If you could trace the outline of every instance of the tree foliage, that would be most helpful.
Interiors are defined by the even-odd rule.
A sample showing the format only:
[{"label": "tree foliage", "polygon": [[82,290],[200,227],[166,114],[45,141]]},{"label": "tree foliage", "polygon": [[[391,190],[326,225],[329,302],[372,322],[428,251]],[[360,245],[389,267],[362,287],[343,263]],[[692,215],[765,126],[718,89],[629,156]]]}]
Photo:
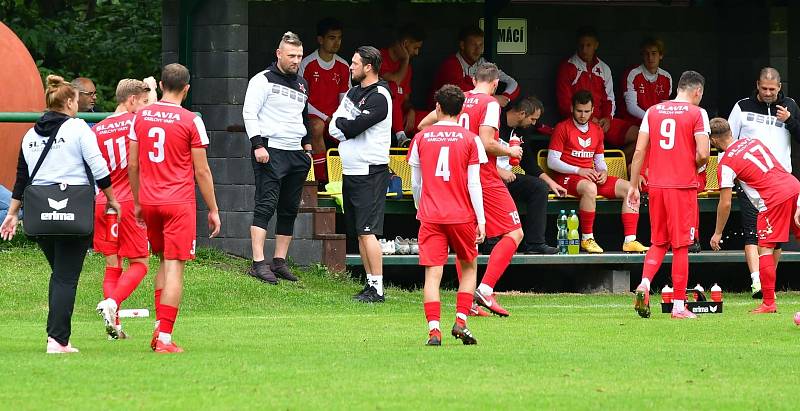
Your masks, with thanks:
[{"label": "tree foliage", "polygon": [[158,75],[161,59],[161,2],[157,0],[0,0],[0,19],[13,30],[26,46],[36,62],[42,77],[52,73],[60,75],[69,80],[80,76],[90,78],[95,82],[98,94],[97,109],[103,111],[114,111],[114,93],[117,82],[122,78],[140,78]]}]

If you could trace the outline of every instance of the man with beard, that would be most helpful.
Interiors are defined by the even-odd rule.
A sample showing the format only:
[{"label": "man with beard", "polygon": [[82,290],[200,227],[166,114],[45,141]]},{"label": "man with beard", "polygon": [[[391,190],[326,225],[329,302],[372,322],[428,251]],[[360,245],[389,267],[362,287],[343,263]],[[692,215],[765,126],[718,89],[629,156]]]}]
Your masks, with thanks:
[{"label": "man with beard", "polygon": [[[294,224],[298,209],[303,185],[312,163],[311,154],[311,134],[309,130],[307,83],[298,73],[303,54],[302,43],[297,35],[287,31],[283,36],[276,53],[277,61],[265,70],[255,75],[249,82],[243,107],[243,116],[246,130],[252,146],[252,164],[255,176],[255,205],[251,232],[253,261],[248,274],[267,283],[276,284],[279,277],[289,281],[296,281],[297,277],[288,268],[286,257],[292,239]],[[271,266],[265,261],[264,246],[269,221],[276,212],[275,247]]]}]

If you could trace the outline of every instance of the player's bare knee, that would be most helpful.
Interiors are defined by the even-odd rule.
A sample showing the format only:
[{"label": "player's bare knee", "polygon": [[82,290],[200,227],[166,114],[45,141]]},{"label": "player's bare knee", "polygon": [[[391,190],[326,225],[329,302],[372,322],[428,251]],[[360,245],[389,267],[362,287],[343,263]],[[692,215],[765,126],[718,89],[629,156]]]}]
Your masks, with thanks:
[{"label": "player's bare knee", "polygon": [[584,180],[579,184],[577,188],[578,194],[582,197],[587,196],[593,198],[597,196],[597,187],[596,183],[588,180]]}]

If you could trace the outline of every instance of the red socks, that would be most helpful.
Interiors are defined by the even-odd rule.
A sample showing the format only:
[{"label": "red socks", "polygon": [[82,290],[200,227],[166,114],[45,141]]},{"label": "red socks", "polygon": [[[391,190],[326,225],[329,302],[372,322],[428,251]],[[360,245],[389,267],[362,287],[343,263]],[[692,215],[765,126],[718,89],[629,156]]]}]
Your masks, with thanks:
[{"label": "red socks", "polygon": [[312,154],[314,173],[314,175],[317,181],[328,182],[327,170],[327,166],[326,153],[320,153],[318,154]]},{"label": "red socks", "polygon": [[511,237],[504,236],[494,247],[490,255],[486,270],[481,282],[492,288],[494,288],[496,284],[510,263],[513,256],[517,249],[517,245]]},{"label": "red socks", "polygon": [[674,290],[674,299],[686,301],[686,289],[688,281],[688,246],[684,246],[677,249],[673,248],[672,270],[671,271]]},{"label": "red socks", "polygon": [[132,263],[127,271],[123,273],[119,279],[115,288],[110,297],[116,301],[119,306],[122,302],[130,296],[143,279],[147,273],[148,269],[147,265],[142,263]]},{"label": "red socks", "polygon": [[645,256],[642,278],[647,278],[651,283],[662,263],[668,247],[664,245],[658,245],[652,244]]},{"label": "red socks", "polygon": [[596,213],[593,211],[589,211],[579,210],[578,213],[579,223],[582,234],[593,234],[593,226],[595,218]]},{"label": "red socks", "polygon": [[110,297],[116,287],[123,269],[120,267],[112,267],[106,266],[102,287],[103,287],[103,295],[104,299]]},{"label": "red socks", "polygon": [[178,312],[178,308],[173,306],[165,305],[161,305],[158,309],[157,319],[159,322],[159,332],[170,334],[172,334],[174,325]]},{"label": "red socks", "polygon": [[[639,217],[639,213],[622,213],[621,217],[623,228],[623,232],[625,236],[635,236],[637,233],[637,229]],[[594,218],[594,213],[592,213],[592,222]]]},{"label": "red socks", "polygon": [[771,305],[775,304],[776,267],[775,266],[773,255],[771,253],[759,256],[759,272],[763,296],[763,303],[766,305]]},{"label": "red socks", "polygon": [[434,301],[430,302],[424,302],[424,310],[426,319],[428,322],[433,321],[440,321],[440,317],[441,305],[440,301]]},{"label": "red socks", "polygon": [[456,309],[457,313],[456,318],[456,322],[463,326],[466,324],[466,319],[473,302],[474,297],[473,294],[465,292],[457,292]]}]

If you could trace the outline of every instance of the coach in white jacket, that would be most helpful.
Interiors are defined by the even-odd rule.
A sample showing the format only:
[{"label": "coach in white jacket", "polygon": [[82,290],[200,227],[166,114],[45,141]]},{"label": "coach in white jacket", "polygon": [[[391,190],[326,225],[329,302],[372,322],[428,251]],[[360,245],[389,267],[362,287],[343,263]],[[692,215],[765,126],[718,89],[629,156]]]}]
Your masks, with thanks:
[{"label": "coach in white jacket", "polygon": [[391,122],[392,102],[388,85],[377,77],[381,63],[380,51],[370,46],[362,46],[357,49],[350,66],[353,81],[359,84],[350,89],[332,117],[329,127],[329,134],[341,141],[339,149],[343,170],[343,205],[348,232],[358,236],[359,249],[367,278],[366,287],[353,298],[363,302],[384,302],[381,248],[376,236],[383,234],[384,209],[389,177],[388,168],[391,133]]}]

